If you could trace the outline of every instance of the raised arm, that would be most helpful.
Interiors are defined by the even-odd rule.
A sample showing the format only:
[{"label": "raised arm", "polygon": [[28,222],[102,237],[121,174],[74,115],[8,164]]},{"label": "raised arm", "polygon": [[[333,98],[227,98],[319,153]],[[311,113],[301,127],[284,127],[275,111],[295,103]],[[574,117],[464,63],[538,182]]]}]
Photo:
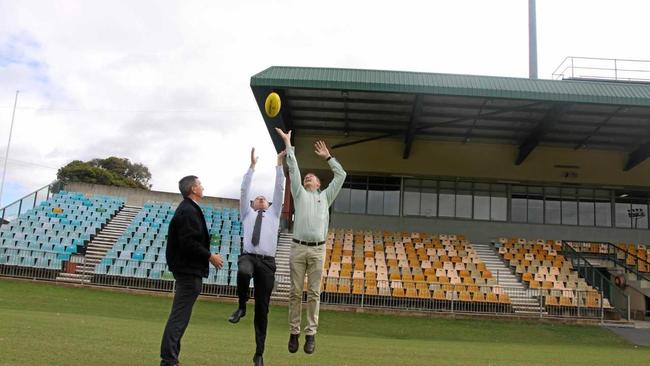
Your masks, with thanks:
[{"label": "raised arm", "polygon": [[328,205],[332,204],[340,191],[345,180],[347,174],[344,170],[341,165],[329,152],[326,145],[323,141],[317,141],[314,146],[315,148],[315,153],[320,157],[326,160],[334,174],[334,176],[328,187],[324,191],[328,201]]},{"label": "raised arm", "polygon": [[286,158],[288,167],[291,186],[291,192],[295,200],[301,193],[304,189],[302,185],[302,180],[299,169],[297,161],[295,155],[295,150],[293,146],[291,146],[291,131],[284,133],[281,129],[277,128],[276,129],[277,132],[283,140],[285,144]]},{"label": "raised arm", "polygon": [[255,155],[255,148],[252,148],[251,153],[251,163],[248,170],[244,176],[242,182],[241,188],[240,205],[240,216],[242,220],[247,216],[250,211],[250,204],[249,200],[250,196],[250,188],[252,177],[254,173],[254,169],[258,159]]},{"label": "raised arm", "polygon": [[286,150],[279,153],[277,158],[276,175],[271,211],[278,216],[281,214],[284,195],[284,180],[283,161],[286,154]]}]

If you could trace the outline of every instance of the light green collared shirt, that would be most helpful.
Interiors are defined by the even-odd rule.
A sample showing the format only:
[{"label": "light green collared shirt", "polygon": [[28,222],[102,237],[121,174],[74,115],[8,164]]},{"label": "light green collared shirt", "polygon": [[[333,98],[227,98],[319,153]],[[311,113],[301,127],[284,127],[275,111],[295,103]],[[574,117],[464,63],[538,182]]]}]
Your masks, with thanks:
[{"label": "light green collared shirt", "polygon": [[293,233],[293,237],[298,240],[314,242],[324,241],[327,235],[329,220],[329,208],[336,198],[341,189],[347,174],[343,169],[341,165],[335,158],[331,158],[328,163],[335,176],[326,189],[321,191],[309,191],[304,188],[302,184],[302,180],[295,154],[295,148],[290,146],[287,150],[287,162],[291,184],[291,192],[293,197],[295,210]]}]

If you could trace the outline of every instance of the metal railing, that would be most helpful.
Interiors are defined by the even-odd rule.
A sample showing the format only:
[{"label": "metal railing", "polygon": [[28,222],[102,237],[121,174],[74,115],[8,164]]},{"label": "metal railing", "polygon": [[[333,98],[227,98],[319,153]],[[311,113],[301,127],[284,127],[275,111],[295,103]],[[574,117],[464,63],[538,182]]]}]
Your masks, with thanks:
[{"label": "metal railing", "polygon": [[[650,263],[648,260],[631,253],[626,249],[621,248],[609,242],[596,242],[574,241],[565,241],[569,246],[584,257],[589,258],[595,258],[610,261],[615,267],[620,269],[626,274],[630,273],[634,275],[637,280],[641,280],[650,281]],[[596,245],[600,249],[601,246],[606,246],[606,251],[603,253],[595,250]],[[638,270],[641,264],[647,271]]]},{"label": "metal railing", "polygon": [[[448,313],[457,314],[486,314],[496,316],[516,316],[540,318],[573,318],[601,320],[615,317],[618,313],[607,307],[603,300],[603,291],[568,289],[527,289],[498,286],[487,286],[409,281],[380,281],[363,279],[333,278],[323,277],[322,282],[321,303],[335,307],[350,308],[386,309],[391,311]],[[115,288],[134,289],[161,292],[173,292],[175,283],[172,276],[166,275],[159,279],[102,274],[95,274],[90,266],[85,266],[85,258],[80,256],[69,262],[65,262],[60,270],[0,264],[0,276],[62,282],[61,273],[76,273],[86,280],[75,282],[81,285],[102,286]],[[227,271],[218,271],[217,283],[204,280],[202,294],[210,296],[233,298],[237,298],[237,290],[229,276],[237,275]],[[532,310],[523,314],[515,309],[522,306],[519,299],[527,299]],[[288,276],[276,275],[276,283],[290,283]],[[303,292],[303,301],[307,300],[306,292]],[[77,271],[77,266],[82,266],[83,270]]]},{"label": "metal railing", "polygon": [[43,201],[47,200],[55,193],[59,190],[57,182],[52,183],[40,188],[29,194],[15,201],[0,209],[0,226],[17,218],[17,217],[35,207]]},{"label": "metal railing", "polygon": [[571,246],[568,241],[562,241],[562,252],[565,257],[570,260],[574,270],[578,272],[581,277],[591,286],[598,290],[605,298],[608,298],[611,305],[625,320],[630,320],[630,303],[629,296],[624,293],[621,289],[616,286],[602,273],[598,269],[591,265],[585,257]]},{"label": "metal railing", "polygon": [[650,61],[644,60],[579,57],[570,56],[565,58],[559,66],[553,71],[552,78],[556,80],[575,79],[613,81],[644,82],[650,82]]}]

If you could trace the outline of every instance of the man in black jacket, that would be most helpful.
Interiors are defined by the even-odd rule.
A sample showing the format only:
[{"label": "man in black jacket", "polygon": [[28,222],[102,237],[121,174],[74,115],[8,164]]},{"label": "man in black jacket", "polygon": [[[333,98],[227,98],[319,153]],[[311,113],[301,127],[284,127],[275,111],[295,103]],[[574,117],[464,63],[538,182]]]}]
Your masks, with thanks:
[{"label": "man in black jacket", "polygon": [[223,260],[219,254],[210,254],[209,245],[210,239],[205,220],[201,209],[197,203],[203,196],[203,188],[197,176],[186,176],[179,181],[179,189],[184,198],[177,208],[169,226],[166,258],[168,266],[176,281],[174,298],[172,308],[163,335],[161,345],[161,366],[180,366],[178,359],[181,346],[181,339],[190,319],[194,303],[202,289],[202,277],[207,277],[209,262],[219,270],[223,265]]}]

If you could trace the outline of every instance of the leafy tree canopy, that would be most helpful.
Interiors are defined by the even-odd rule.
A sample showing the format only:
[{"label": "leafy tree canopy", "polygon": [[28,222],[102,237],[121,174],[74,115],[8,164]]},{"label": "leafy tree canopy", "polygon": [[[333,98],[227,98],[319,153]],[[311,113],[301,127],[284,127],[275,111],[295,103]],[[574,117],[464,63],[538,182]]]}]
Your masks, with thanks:
[{"label": "leafy tree canopy", "polygon": [[78,160],[74,160],[58,170],[57,177],[62,183],[77,182],[125,187],[151,189],[149,182],[151,178],[151,174],[146,166],[140,163],[131,163],[128,158],[109,157],[105,159],[95,159],[85,162]]}]

